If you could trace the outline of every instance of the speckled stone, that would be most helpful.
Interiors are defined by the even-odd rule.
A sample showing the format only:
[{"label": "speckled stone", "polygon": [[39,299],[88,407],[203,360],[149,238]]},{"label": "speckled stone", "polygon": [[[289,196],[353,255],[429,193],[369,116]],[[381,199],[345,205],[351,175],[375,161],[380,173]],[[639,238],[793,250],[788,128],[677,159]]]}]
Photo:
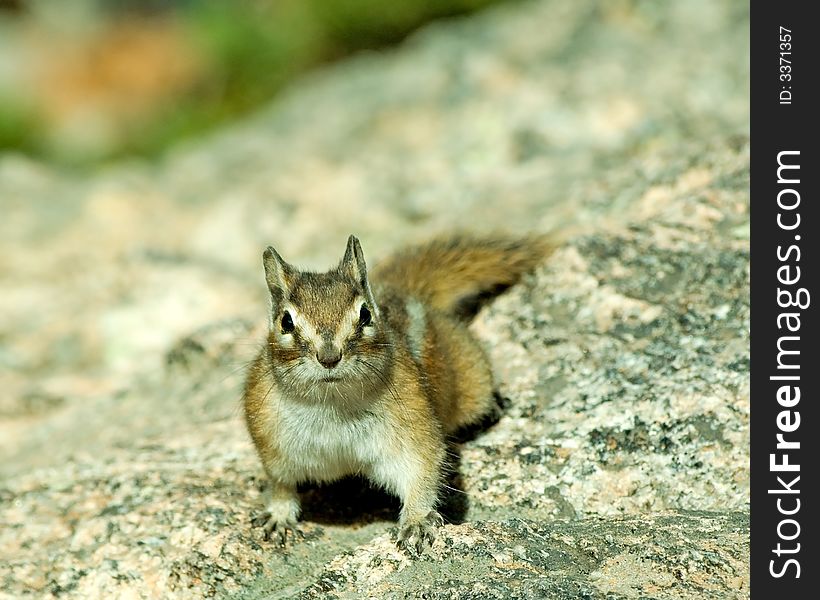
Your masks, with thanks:
[{"label": "speckled stone", "polygon": [[405,598],[409,595],[427,599],[590,598],[743,598],[748,596],[748,515],[743,513],[711,513],[691,512],[652,516],[596,517],[585,520],[545,522],[514,518],[496,522],[477,522],[444,528],[425,557],[414,562],[398,551],[386,535],[329,562],[311,585],[300,592],[299,599],[340,598]]}]

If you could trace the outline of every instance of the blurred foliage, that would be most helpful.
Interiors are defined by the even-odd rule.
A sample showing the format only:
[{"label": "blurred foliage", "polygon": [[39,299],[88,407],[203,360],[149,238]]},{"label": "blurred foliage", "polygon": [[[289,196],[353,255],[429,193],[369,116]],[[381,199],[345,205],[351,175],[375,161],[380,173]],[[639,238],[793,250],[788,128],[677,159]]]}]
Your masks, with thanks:
[{"label": "blurred foliage", "polygon": [[30,154],[40,154],[43,150],[41,145],[42,131],[41,123],[38,119],[36,113],[19,102],[4,99],[0,96],[0,149],[7,148],[14,148]]},{"label": "blurred foliage", "polygon": [[[377,49],[396,43],[423,24],[434,19],[468,13],[503,0],[403,0],[399,2],[376,0],[181,0],[174,1],[98,0],[94,5],[101,23],[129,22],[150,30],[153,23],[172,22],[183,41],[192,51],[200,68],[193,78],[138,118],[131,116],[118,125],[117,136],[101,150],[89,151],[50,141],[49,120],[38,112],[37,104],[0,99],[0,149],[13,148],[64,163],[80,164],[132,155],[155,156],[178,140],[190,137],[238,116],[265,102],[295,78],[310,69],[364,49]],[[14,18],[21,19],[25,12],[17,7]],[[86,82],[90,77],[85,73],[77,79]],[[104,49],[91,56],[107,56]],[[83,128],[70,123],[68,127]]]}]

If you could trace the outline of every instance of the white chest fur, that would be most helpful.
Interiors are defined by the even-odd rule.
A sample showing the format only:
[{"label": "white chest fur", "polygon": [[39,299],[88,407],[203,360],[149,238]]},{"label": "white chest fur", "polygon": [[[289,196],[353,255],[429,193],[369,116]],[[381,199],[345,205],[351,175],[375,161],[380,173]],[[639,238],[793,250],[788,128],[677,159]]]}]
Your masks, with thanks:
[{"label": "white chest fur", "polygon": [[276,443],[283,459],[283,465],[292,479],[298,481],[311,480],[321,482],[333,481],[347,475],[360,473],[367,476],[372,474],[375,465],[383,461],[388,447],[395,441],[390,424],[382,417],[367,412],[356,415],[345,414],[327,405],[288,401],[283,399],[287,406],[281,406],[280,419]]}]

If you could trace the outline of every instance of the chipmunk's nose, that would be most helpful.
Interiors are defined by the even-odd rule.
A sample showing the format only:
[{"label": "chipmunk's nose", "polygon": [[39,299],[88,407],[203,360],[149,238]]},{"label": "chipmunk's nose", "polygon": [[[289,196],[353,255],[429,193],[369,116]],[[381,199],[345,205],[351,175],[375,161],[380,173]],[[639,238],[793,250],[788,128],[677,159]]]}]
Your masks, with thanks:
[{"label": "chipmunk's nose", "polygon": [[330,345],[323,345],[318,351],[316,356],[319,363],[324,367],[328,369],[334,368],[340,361],[342,357],[341,350],[337,349]]}]

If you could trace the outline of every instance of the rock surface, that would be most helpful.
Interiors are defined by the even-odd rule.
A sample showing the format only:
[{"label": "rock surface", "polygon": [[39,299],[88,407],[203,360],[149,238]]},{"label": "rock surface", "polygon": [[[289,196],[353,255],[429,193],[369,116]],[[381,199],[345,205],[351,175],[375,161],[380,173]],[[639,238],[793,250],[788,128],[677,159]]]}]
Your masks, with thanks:
[{"label": "rock surface", "polygon": [[[0,313],[0,386],[0,595],[149,598],[227,597],[630,598],[745,598],[748,591],[749,281],[748,13],[745,3],[526,2],[429,28],[389,55],[363,55],[310,78],[257,117],[154,164],[123,164],[88,179],[69,176],[14,156],[0,157]],[[461,447],[460,488],[447,501],[467,522],[446,525],[428,556],[413,562],[396,551],[389,538],[397,502],[355,480],[303,490],[305,540],[281,552],[250,527],[249,516],[259,504],[259,469],[237,411],[242,372],[264,329],[265,294],[258,253],[270,242],[295,263],[322,268],[339,259],[348,233],[357,233],[370,260],[437,231],[498,229],[556,231],[562,236],[558,250],[538,271],[482,311],[473,326],[491,357],[506,408],[502,420]]]}]

